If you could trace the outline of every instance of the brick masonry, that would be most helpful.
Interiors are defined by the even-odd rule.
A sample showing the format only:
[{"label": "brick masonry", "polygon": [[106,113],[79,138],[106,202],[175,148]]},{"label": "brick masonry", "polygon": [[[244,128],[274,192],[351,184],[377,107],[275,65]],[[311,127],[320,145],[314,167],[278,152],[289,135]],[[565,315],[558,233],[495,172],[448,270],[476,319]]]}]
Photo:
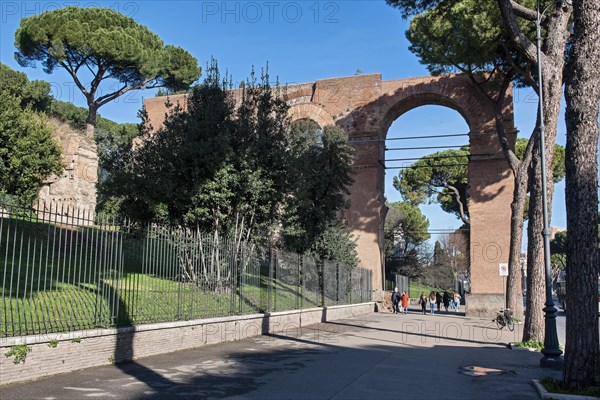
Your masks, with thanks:
[{"label": "brick masonry", "polygon": [[96,200],[96,185],[98,181],[98,162],[97,147],[94,140],[72,129],[67,124],[51,118],[48,123],[52,130],[54,139],[60,144],[62,157],[63,172],[60,176],[52,175],[44,180],[44,184],[39,193],[40,207],[38,212],[42,214],[49,211],[56,212],[58,207],[78,210],[82,215],[93,216],[95,212]]},{"label": "brick masonry", "polygon": [[[236,341],[263,334],[268,334],[295,337],[299,336],[298,330],[302,327],[315,324],[374,312],[374,302],[367,303],[271,313],[166,323],[151,324],[113,329],[98,329],[59,334],[54,334],[7,338],[0,339],[0,385],[30,380],[61,373],[65,373],[81,369],[126,361],[159,354],[231,341]],[[5,356],[11,347],[20,344],[26,344],[31,350],[27,355],[24,363],[13,364],[14,358]],[[58,340],[56,347],[49,347],[51,340]],[[332,333],[324,331],[324,336]]]},{"label": "brick masonry", "polygon": [[[345,129],[355,149],[353,174],[354,182],[350,189],[351,207],[344,215],[357,239],[360,266],[373,270],[373,287],[380,292],[383,287],[383,227],[385,211],[384,182],[385,171],[380,162],[384,157],[384,142],[389,126],[402,114],[414,108],[425,105],[441,105],[457,110],[469,125],[471,151],[476,154],[488,153],[493,155],[484,161],[470,161],[468,198],[471,221],[471,298],[478,307],[470,311],[468,303],[466,312],[472,315],[494,315],[497,310],[495,303],[485,310],[484,300],[502,294],[503,282],[498,272],[498,263],[508,262],[513,181],[512,173],[502,153],[495,131],[494,109],[464,75],[450,75],[383,81],[380,74],[372,74],[321,80],[312,83],[289,86],[286,95],[290,105],[291,119],[309,118],[323,126],[332,123]],[[152,126],[156,129],[162,126],[167,109],[165,97],[145,99],[145,105]],[[509,91],[503,112],[505,128],[513,144],[516,136],[513,117],[512,92]],[[171,103],[185,105],[185,94],[168,98]]]}]

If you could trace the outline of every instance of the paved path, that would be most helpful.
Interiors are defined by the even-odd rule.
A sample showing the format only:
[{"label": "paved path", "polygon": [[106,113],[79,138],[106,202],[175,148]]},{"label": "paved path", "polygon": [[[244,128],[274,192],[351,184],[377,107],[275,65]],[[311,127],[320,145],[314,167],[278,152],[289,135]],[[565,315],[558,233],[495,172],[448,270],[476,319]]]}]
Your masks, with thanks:
[{"label": "paved path", "polygon": [[530,379],[545,376],[559,377],[560,373],[539,368],[540,353],[512,350],[506,347],[507,342],[519,340],[521,332],[498,331],[490,320],[472,319],[453,313],[435,315],[374,313],[359,317],[303,328],[302,332],[290,331],[284,336],[263,336],[241,341],[150,357],[122,365],[99,367],[0,388],[2,399],[84,399],[88,398],[137,399],[403,399],[536,399],[537,395]]}]

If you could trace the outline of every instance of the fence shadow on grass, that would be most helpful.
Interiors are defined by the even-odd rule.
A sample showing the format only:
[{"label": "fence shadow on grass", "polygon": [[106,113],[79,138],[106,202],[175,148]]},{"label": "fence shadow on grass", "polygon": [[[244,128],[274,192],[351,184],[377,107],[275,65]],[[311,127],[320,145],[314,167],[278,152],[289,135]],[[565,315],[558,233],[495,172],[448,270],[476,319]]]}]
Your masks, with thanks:
[{"label": "fence shadow on grass", "polygon": [[177,384],[153,370],[139,363],[134,360],[135,355],[134,350],[136,331],[125,304],[120,297],[118,292],[109,284],[102,280],[100,282],[102,288],[102,292],[109,304],[112,300],[116,306],[112,311],[113,325],[118,327],[114,345],[113,360],[117,367],[126,374],[145,384],[149,387],[158,391]]}]

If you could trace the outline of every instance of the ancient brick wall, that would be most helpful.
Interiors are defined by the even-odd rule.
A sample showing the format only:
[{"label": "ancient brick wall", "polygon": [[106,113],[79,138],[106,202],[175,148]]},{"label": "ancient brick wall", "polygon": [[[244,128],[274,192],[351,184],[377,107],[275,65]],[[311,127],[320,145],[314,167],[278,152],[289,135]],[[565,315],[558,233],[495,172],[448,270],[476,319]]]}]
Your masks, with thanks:
[{"label": "ancient brick wall", "polygon": [[[452,75],[384,81],[379,73],[321,80],[315,82],[287,87],[287,95],[292,119],[310,118],[322,127],[332,123],[345,129],[355,150],[353,169],[354,184],[350,188],[351,208],[343,214],[357,239],[360,266],[373,270],[373,286],[378,292],[376,299],[381,296],[384,276],[383,227],[386,210],[384,192],[384,170],[385,139],[388,129],[395,119],[411,109],[425,105],[440,105],[456,110],[465,120],[470,130],[471,151],[475,154],[492,154],[484,160],[471,160],[469,166],[469,207],[471,219],[471,297],[497,298],[503,291],[503,282],[498,273],[498,263],[508,261],[510,230],[510,206],[513,189],[512,173],[502,153],[495,131],[494,110],[490,104],[464,75]],[[166,110],[164,98],[151,98],[144,102],[153,128],[161,127]],[[515,135],[511,92],[509,92],[503,113],[505,125],[510,140],[514,143]],[[483,311],[479,305],[470,311],[472,315],[486,315],[496,311],[497,306],[493,304]],[[185,96],[171,96],[170,103],[185,102]],[[473,304],[481,304],[474,298]]]},{"label": "ancient brick wall", "polygon": [[76,210],[89,216],[94,215],[96,204],[96,185],[98,181],[98,164],[97,147],[94,140],[69,128],[66,124],[51,119],[49,123],[53,130],[53,135],[61,147],[63,165],[64,169],[60,177],[55,175],[49,177],[44,181],[44,185],[39,192],[40,208],[39,212],[49,211],[51,207],[54,212],[57,207],[67,209]]}]

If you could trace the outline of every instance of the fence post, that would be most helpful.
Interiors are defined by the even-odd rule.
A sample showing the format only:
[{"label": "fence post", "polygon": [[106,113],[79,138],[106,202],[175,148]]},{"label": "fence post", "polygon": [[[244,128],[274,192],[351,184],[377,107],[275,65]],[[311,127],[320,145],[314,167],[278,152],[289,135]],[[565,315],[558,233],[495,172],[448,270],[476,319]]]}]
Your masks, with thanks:
[{"label": "fence post", "polygon": [[339,292],[340,288],[340,278],[339,263],[336,263],[336,305],[338,305],[339,304],[340,296]]},{"label": "fence post", "polygon": [[296,309],[298,309],[302,308],[302,303],[303,294],[301,277],[302,259],[302,255],[298,254],[297,259],[297,289],[296,294],[297,292],[296,301]]},{"label": "fence post", "polygon": [[273,292],[272,294],[273,288],[273,281],[274,255],[273,248],[269,246],[269,269],[267,299],[267,310],[265,311],[273,311],[272,305],[273,303]]},{"label": "fence post", "polygon": [[244,274],[246,263],[246,251],[247,249],[245,244],[241,250],[241,262],[242,263],[238,262],[238,271],[239,269],[237,284],[238,284],[239,302],[239,314],[242,315],[244,314],[243,309],[243,297],[244,295],[243,290],[244,278]]},{"label": "fence post", "polygon": [[325,307],[325,273],[324,268],[325,270],[325,265],[324,260],[320,259],[319,262],[319,268],[318,266],[319,274],[320,296],[321,297],[320,302],[320,307]]}]

